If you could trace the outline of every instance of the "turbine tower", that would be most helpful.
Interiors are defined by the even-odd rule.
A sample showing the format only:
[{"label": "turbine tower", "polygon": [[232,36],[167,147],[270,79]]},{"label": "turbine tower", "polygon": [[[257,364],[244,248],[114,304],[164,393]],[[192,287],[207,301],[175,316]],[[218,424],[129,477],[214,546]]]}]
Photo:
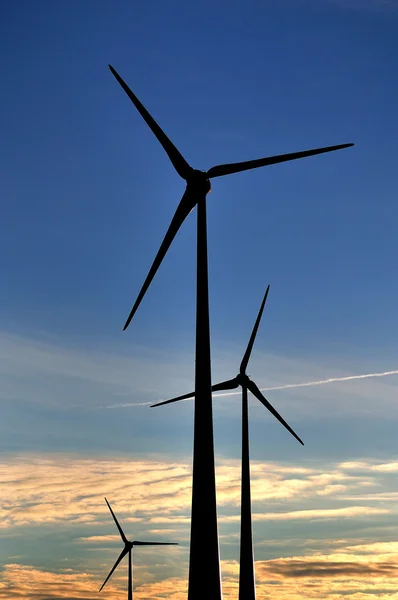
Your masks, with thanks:
[{"label": "turbine tower", "polygon": [[[265,398],[255,383],[247,376],[246,371],[267,298],[270,286],[268,286],[265,293],[244,355],[240,365],[239,373],[235,378],[212,386],[212,391],[231,390],[241,386],[242,390],[242,451],[241,474],[241,517],[240,540],[239,600],[255,600],[256,595],[255,588],[255,576],[253,552],[252,524],[251,505],[250,474],[249,442],[248,407],[248,389],[268,409],[289,432],[304,446],[303,442]],[[195,392],[152,405],[154,407],[195,397]]]},{"label": "turbine tower", "polygon": [[133,580],[132,557],[132,553],[134,546],[176,545],[179,543],[150,542],[132,541],[128,541],[107,499],[105,499],[120,534],[121,538],[125,545],[124,548],[118,558],[110,572],[99,590],[101,591],[123,558],[128,554],[129,567],[128,568],[128,600],[132,600],[133,596]]},{"label": "turbine tower", "polygon": [[[211,382],[210,340],[209,321],[207,246],[206,196],[211,188],[210,179],[247,170],[341,149],[354,145],[350,143],[298,152],[237,163],[218,165],[205,172],[193,169],[188,163],[116,71],[109,65],[112,73],[163,147],[176,171],[186,182],[186,189],[178,206],[152,265],[125,324],[123,330],[128,327],[177,232],[191,210],[197,205],[197,261],[195,381],[194,432],[191,527],[188,600],[222,600],[217,520]],[[206,538],[206,554],[202,550],[202,542]]]}]

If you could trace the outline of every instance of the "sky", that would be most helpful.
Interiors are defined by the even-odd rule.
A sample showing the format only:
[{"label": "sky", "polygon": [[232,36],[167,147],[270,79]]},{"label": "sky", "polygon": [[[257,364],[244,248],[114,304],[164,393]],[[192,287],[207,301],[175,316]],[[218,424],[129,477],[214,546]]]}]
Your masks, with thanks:
[{"label": "sky", "polygon": [[[305,443],[303,448],[251,397],[249,405],[254,539],[258,598],[398,599],[395,582],[398,575],[397,477],[398,320],[396,164],[398,73],[397,0],[317,0],[165,2],[17,1],[0,6],[1,113],[0,328],[0,600],[71,600],[126,597],[127,564],[123,563],[99,595],[98,590],[123,547],[103,497],[107,497],[130,539],[180,542],[175,548],[137,548],[134,557],[135,598],[181,600],[186,597],[189,549],[193,408],[191,401],[154,409],[149,404],[192,391],[194,374],[196,211],[187,217],[127,332],[121,330],[185,187],[164,152],[108,69],[109,62],[118,71],[192,166],[205,170],[218,164],[350,142],[356,145],[346,150],[215,179],[207,201],[212,367],[213,383],[236,376],[266,285],[272,286],[247,372]],[[225,600],[236,598],[239,567],[240,393],[215,396],[213,401],[222,582]]]}]

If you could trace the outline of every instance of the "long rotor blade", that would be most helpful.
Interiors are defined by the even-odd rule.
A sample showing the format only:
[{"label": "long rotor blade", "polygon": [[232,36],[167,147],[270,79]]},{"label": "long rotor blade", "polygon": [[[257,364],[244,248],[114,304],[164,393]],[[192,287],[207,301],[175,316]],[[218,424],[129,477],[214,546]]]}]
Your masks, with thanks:
[{"label": "long rotor blade", "polygon": [[177,543],[171,543],[153,542],[148,542],[132,541],[133,545],[157,546],[160,545],[180,545]]},{"label": "long rotor blade", "polygon": [[219,165],[211,168],[207,173],[207,178],[212,178],[226,175],[274,164],[306,157],[342,149],[353,146],[353,143],[339,145],[292,153],[280,155],[243,162]]},{"label": "long rotor blade", "polygon": [[262,316],[264,308],[267,298],[270,286],[269,284],[263,298],[257,318],[250,337],[248,345],[240,366],[240,373],[245,375],[247,366],[252,350],[257,333],[258,329]]},{"label": "long rotor blade", "polygon": [[117,519],[109,503],[105,497],[105,500],[112,515],[116,525],[119,531],[121,537],[124,543],[126,544],[129,542],[128,541]]},{"label": "long rotor blade", "polygon": [[155,407],[167,404],[176,402],[178,401],[187,399],[192,398],[195,396],[195,392],[193,392],[177,397],[164,401],[160,402],[150,406],[151,407]]},{"label": "long rotor blade", "polygon": [[111,65],[109,65],[111,72],[129,97],[138,111],[163,147],[177,172],[182,178],[186,180],[192,170],[192,169],[174,145],[149,113],[128,86]]},{"label": "long rotor blade", "polygon": [[154,277],[175,236],[183,222],[189,213],[192,207],[188,209],[183,197],[178,206],[163,240],[155,258],[133,307],[123,328],[123,331],[127,329],[144,296]]},{"label": "long rotor blade", "polygon": [[[214,391],[233,389],[237,388],[239,385],[235,377],[234,379],[223,382],[222,383],[213,385],[211,389]],[[177,397],[151,405],[150,407],[155,407],[167,404],[176,402],[182,400],[193,398],[195,396],[195,392],[190,392],[192,393],[187,394]]]},{"label": "long rotor blade", "polygon": [[236,389],[240,384],[237,379],[236,377],[230,380],[227,380],[218,384],[213,385],[211,388],[212,391],[220,391],[232,389]]},{"label": "long rotor blade", "polygon": [[99,590],[100,591],[101,591],[115,570],[119,564],[120,562],[129,551],[129,548],[125,547],[121,553],[119,557],[115,563],[112,569],[108,575],[104,582]]},{"label": "long rotor blade", "polygon": [[303,445],[304,445],[303,441],[299,437],[273,407],[266,399],[253,381],[249,380],[247,384],[248,388],[257,399],[269,410],[288,431]]}]

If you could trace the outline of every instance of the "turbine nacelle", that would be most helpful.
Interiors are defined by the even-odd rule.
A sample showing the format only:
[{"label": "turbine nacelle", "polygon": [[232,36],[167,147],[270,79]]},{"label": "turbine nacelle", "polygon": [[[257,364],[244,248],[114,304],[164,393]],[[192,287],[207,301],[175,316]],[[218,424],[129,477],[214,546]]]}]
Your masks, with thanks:
[{"label": "turbine nacelle", "polygon": [[251,380],[249,376],[244,373],[238,373],[236,377],[235,378],[237,383],[242,387],[247,387]]},{"label": "turbine nacelle", "polygon": [[193,188],[195,195],[199,195],[201,196],[206,195],[210,192],[211,188],[211,183],[206,172],[194,169],[192,169],[190,173],[186,178],[187,184],[187,188]]}]

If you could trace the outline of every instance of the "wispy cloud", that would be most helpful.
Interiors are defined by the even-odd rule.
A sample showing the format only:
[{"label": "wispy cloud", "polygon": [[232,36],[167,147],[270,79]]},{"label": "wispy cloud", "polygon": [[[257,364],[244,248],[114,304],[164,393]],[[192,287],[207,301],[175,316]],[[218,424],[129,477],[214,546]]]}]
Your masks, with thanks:
[{"label": "wispy cloud", "polygon": [[[193,370],[193,356],[164,354],[143,348],[109,348],[105,342],[99,345],[108,349],[103,351],[90,347],[67,345],[62,340],[26,338],[3,332],[0,336],[0,371],[2,375],[2,388],[0,394],[3,398],[21,399],[25,402],[31,402],[70,410],[79,406],[88,409],[135,407],[147,406],[168,395],[176,395],[189,390],[192,386]],[[388,385],[376,382],[388,378],[393,381],[398,370],[374,371],[356,375],[341,373],[332,377],[328,376],[327,369],[314,362],[303,362],[293,359],[257,352],[250,365],[254,373],[269,373],[272,380],[254,378],[263,391],[289,391],[308,389],[305,395],[301,394],[299,403],[294,402],[288,407],[299,415],[314,416],[314,398],[310,394],[310,388],[317,387],[322,397],[323,414],[329,408],[334,412],[339,401],[339,413],[358,411],[357,399],[361,398],[361,414],[383,413],[390,406],[395,404],[397,385]],[[231,377],[236,367],[236,357],[216,349],[213,372],[214,380]],[[339,397],[331,396],[327,389],[330,384],[338,385]],[[219,398],[240,394],[236,391],[214,395]],[[218,402],[215,409],[224,410]],[[373,400],[376,394],[378,398],[377,405]],[[314,377],[308,377],[308,373],[313,373]],[[285,395],[281,401],[288,401]]]},{"label": "wispy cloud", "polygon": [[298,579],[299,578],[313,579],[324,578],[360,578],[360,580],[378,578],[386,579],[398,577],[398,565],[389,563],[381,564],[378,562],[371,562],[364,564],[356,562],[327,560],[318,560],[315,558],[312,560],[294,559],[286,560],[277,560],[270,562],[261,564],[259,569],[263,576],[267,576]]},{"label": "wispy cloud", "polygon": [[384,463],[377,462],[373,463],[366,461],[347,461],[340,463],[340,468],[347,470],[352,470],[361,471],[361,470],[370,471],[368,470],[383,472],[387,473],[398,472],[398,461],[392,461]]},{"label": "wispy cloud", "polygon": [[[54,572],[43,567],[31,567],[26,548],[18,566],[11,559],[0,574],[0,600],[42,599],[57,600],[63,598],[95,600],[99,587],[114,561],[110,553],[120,541],[103,497],[107,496],[129,537],[181,542],[164,556],[149,551],[137,553],[136,596],[151,599],[186,600],[190,514],[191,461],[91,458],[61,455],[19,456],[4,458],[0,466],[2,497],[0,520],[5,531],[19,533],[23,525],[24,539],[31,539],[48,524],[56,533],[69,531],[69,554],[75,557],[75,569],[59,569]],[[300,466],[282,462],[252,462],[253,517],[256,543],[256,573],[258,597],[267,596],[272,581],[273,596],[278,600],[299,600],[305,595],[311,600],[358,594],[361,600],[369,600],[380,591],[381,584],[390,594],[396,594],[392,585],[397,573],[397,542],[381,541],[369,544],[366,538],[367,527],[385,527],[391,539],[396,510],[396,497],[389,497],[389,489],[395,485],[396,458],[388,461],[362,460],[325,465],[313,460]],[[221,552],[238,547],[240,479],[240,460],[218,460],[217,473],[217,489]],[[237,595],[238,565],[234,560],[222,561],[224,599],[231,600]],[[124,570],[112,579],[107,595],[116,600],[126,589]],[[272,532],[300,532],[305,527],[305,539],[272,539]],[[373,498],[361,497],[365,482],[373,485]],[[321,531],[338,536],[335,540],[316,539]],[[348,538],[351,531],[360,536],[360,543]],[[52,538],[47,527],[46,545]]]},{"label": "wispy cloud", "polygon": [[[255,564],[257,596],[262,599],[268,597],[272,588],[272,597],[276,600],[300,600],[304,597],[310,600],[342,598],[357,600],[393,600],[397,599],[398,555],[398,542],[349,544],[341,540],[337,548],[305,551],[300,555],[291,554],[268,560],[257,560]],[[46,599],[51,600],[71,599],[76,600],[94,600],[98,595],[98,588],[102,581],[99,577],[69,569],[54,572],[26,565],[6,564],[0,576],[0,600]],[[187,588],[187,571],[179,576],[151,577],[151,569],[146,567],[142,573],[138,567],[135,591],[137,598],[172,600],[186,600]],[[221,560],[223,596],[226,600],[237,598],[239,565],[236,560]],[[107,598],[115,600],[125,593],[125,573],[110,580],[107,589]]]},{"label": "wispy cloud", "polygon": [[95,543],[115,543],[119,542],[120,544],[120,536],[118,535],[105,535],[101,536],[92,536],[84,537],[80,538],[80,541],[84,542]]},{"label": "wispy cloud", "polygon": [[[334,383],[338,383],[375,378],[389,377],[390,376],[398,375],[398,370],[393,370],[389,371],[346,376],[340,377],[331,377],[326,379],[295,383],[292,383],[268,387],[262,387],[260,391],[272,391],[293,389],[311,387],[320,386]],[[150,402],[136,403],[125,403],[108,406],[105,408],[117,408],[150,405],[154,403],[151,400]],[[212,397],[216,398],[241,395],[240,389],[236,391],[218,393],[214,393]],[[184,402],[193,402],[189,399]]]},{"label": "wispy cloud", "polygon": [[[383,515],[390,513],[389,509],[376,508],[364,506],[351,506],[341,508],[301,510],[285,512],[269,512],[261,513],[253,512],[252,517],[253,521],[285,521],[304,520],[308,521],[317,520],[342,519],[356,517]],[[220,516],[219,522],[224,523],[241,521],[238,514],[233,516]],[[160,522],[170,522],[171,519],[165,520]]]},{"label": "wispy cloud", "polygon": [[[92,575],[82,572],[53,572],[19,564],[6,564],[0,576],[0,600],[7,600],[42,600],[59,600],[63,599],[78,600],[94,600],[98,598],[98,589],[100,584]],[[107,587],[107,597],[111,600],[118,600],[120,596],[120,590],[111,581]]]},{"label": "wispy cloud", "polygon": [[[4,500],[0,509],[1,525],[2,529],[39,524],[64,522],[90,526],[90,534],[85,536],[86,541],[111,540],[115,534],[109,512],[103,498],[107,497],[120,517],[127,523],[132,523],[133,530],[140,534],[160,523],[186,528],[190,520],[191,488],[191,464],[173,460],[107,459],[81,459],[67,454],[54,457],[36,456],[13,457],[0,463],[0,481]],[[368,482],[370,475],[386,477],[388,463],[380,463],[384,471],[377,470],[377,465],[369,463],[367,471],[362,475],[355,475],[349,466],[346,473],[340,466],[329,466],[327,471],[314,466],[298,468],[293,465],[253,461],[251,468],[253,510],[255,519],[278,520],[325,518],[342,518],[366,515],[387,514],[391,506],[366,506],[358,502],[363,491],[363,482]],[[240,461],[226,460],[217,464],[217,495],[220,513],[227,511],[230,522],[239,518],[240,493]],[[278,511],[271,512],[263,510],[264,501],[273,502]],[[349,495],[353,496],[353,504],[342,508],[341,500]],[[308,509],[303,509],[303,502],[307,503]],[[332,504],[337,499],[341,506]],[[299,497],[300,509],[296,506]]]},{"label": "wispy cloud", "polygon": [[[188,362],[189,357],[176,356],[141,347],[130,348],[129,352],[114,348],[109,348],[105,339],[101,344],[102,350],[76,344],[68,346],[63,340],[26,338],[5,332],[0,332],[0,372],[2,376],[1,397],[15,399],[22,398],[26,401],[32,401],[45,405],[58,406],[70,408],[80,404],[86,407],[93,407],[104,403],[104,399],[126,396],[137,399],[138,404],[143,397],[155,397],[161,392],[164,380],[173,385],[185,385],[193,370]],[[175,369],[175,363],[179,364],[178,374]],[[84,396],[84,403],[77,401]]]},{"label": "wispy cloud", "polygon": [[376,515],[387,514],[391,512],[390,509],[376,508],[365,506],[352,506],[348,507],[329,509],[321,509],[303,510],[280,513],[263,513],[265,514],[254,513],[253,520],[310,520],[327,519],[346,518],[359,517],[371,515]]}]

